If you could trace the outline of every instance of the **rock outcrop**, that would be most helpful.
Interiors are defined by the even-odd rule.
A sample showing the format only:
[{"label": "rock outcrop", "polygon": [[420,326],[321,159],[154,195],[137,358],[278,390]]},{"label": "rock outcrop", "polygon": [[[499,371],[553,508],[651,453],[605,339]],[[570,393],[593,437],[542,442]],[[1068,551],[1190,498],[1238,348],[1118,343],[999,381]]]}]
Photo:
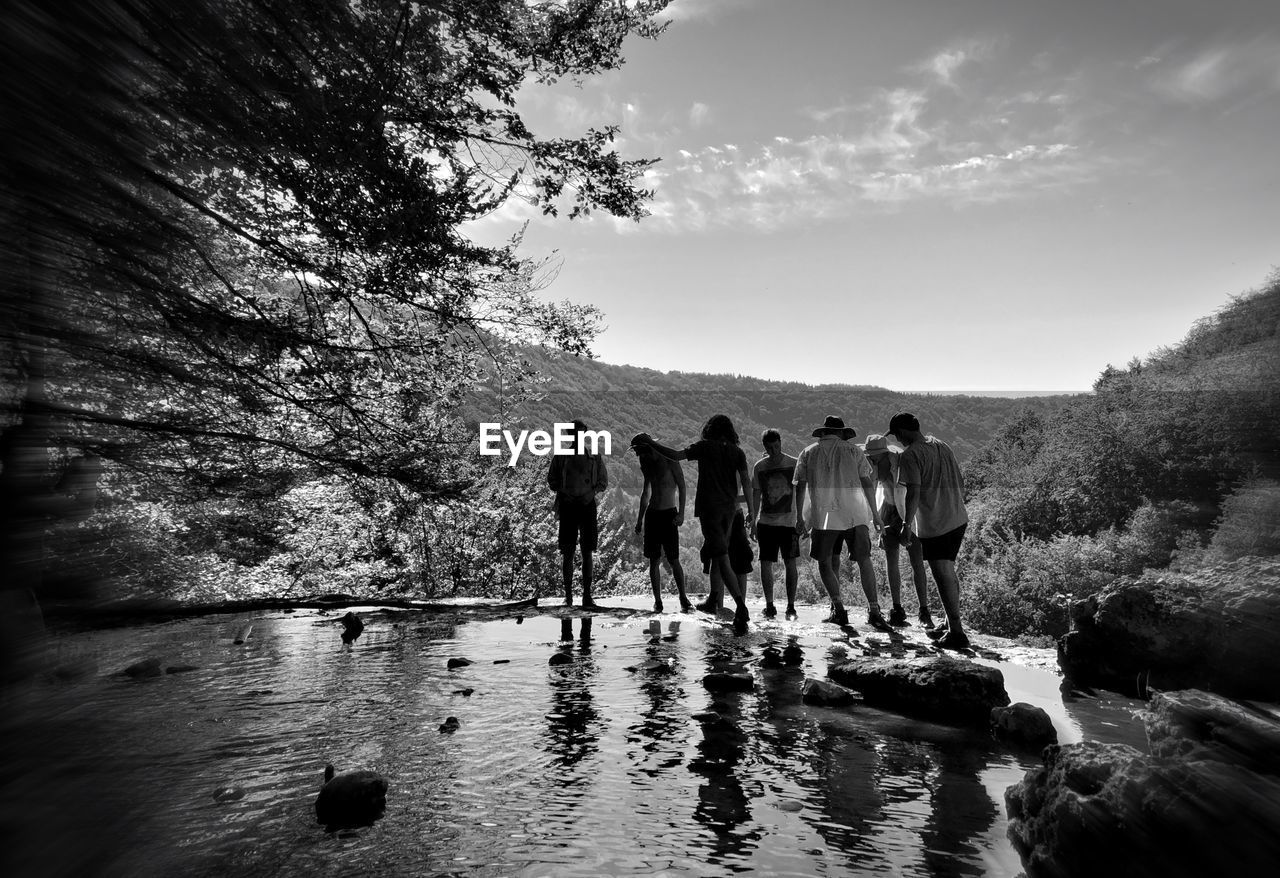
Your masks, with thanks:
[{"label": "rock outcrop", "polygon": [[1133,695],[1144,695],[1149,689],[1166,690],[1194,687],[1242,698],[1280,700],[1280,559],[1249,558],[1188,573],[1152,572],[1139,577],[1123,578],[1096,595],[1071,605],[1072,629],[1059,643],[1059,661],[1066,675],[1077,684],[1100,686]]},{"label": "rock outcrop", "polygon": [[1135,878],[1177,875],[1269,875],[1280,860],[1280,776],[1275,775],[1274,737],[1280,730],[1275,720],[1205,693],[1183,692],[1162,695],[1145,718],[1154,753],[1150,756],[1126,745],[1090,742],[1046,748],[1044,763],[1006,791],[1010,837],[1022,857],[1028,878],[1056,878],[1092,874],[1115,874]]},{"label": "rock outcrop", "polygon": [[1223,697],[1197,689],[1157,694],[1151,701],[1144,719],[1151,753],[1155,757],[1191,761],[1208,760],[1234,763],[1258,772],[1280,777],[1280,720]]},{"label": "rock outcrop", "polygon": [[966,659],[940,655],[909,658],[856,658],[830,666],[828,675],[835,682],[862,693],[866,702],[901,709],[931,720],[985,726],[989,721],[992,708],[1008,705],[1009,701],[1001,671]]}]

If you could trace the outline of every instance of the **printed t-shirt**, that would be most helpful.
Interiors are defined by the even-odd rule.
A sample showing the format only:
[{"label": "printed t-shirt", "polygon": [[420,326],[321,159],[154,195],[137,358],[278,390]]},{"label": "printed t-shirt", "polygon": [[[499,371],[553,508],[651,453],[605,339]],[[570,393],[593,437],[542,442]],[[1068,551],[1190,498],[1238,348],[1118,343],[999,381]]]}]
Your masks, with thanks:
[{"label": "printed t-shirt", "polygon": [[772,463],[768,457],[763,458],[754,465],[753,476],[761,494],[758,524],[772,526],[794,527],[796,519],[796,512],[794,500],[794,477],[797,460],[784,454],[781,461],[776,464]]}]

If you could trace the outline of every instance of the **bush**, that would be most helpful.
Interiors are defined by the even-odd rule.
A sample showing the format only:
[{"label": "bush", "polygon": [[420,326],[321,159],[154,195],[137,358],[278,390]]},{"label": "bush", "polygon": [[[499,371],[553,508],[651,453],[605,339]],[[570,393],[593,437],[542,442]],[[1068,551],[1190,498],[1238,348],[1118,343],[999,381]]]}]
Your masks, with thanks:
[{"label": "bush", "polygon": [[1119,576],[1141,574],[1145,569],[1166,566],[1180,545],[1187,543],[1188,524],[1194,524],[1202,514],[1194,504],[1173,503],[1140,506],[1123,528],[1108,528],[1096,536],[1062,535],[1049,539],[1007,534],[980,508],[976,509],[960,563],[962,609],[967,623],[977,630],[997,636],[1041,639],[1062,637],[1069,629],[1069,602],[1095,594]]},{"label": "bush", "polygon": [[1210,563],[1231,561],[1248,556],[1274,556],[1280,554],[1280,481],[1259,478],[1250,480],[1227,498],[1205,555],[1205,560]]}]

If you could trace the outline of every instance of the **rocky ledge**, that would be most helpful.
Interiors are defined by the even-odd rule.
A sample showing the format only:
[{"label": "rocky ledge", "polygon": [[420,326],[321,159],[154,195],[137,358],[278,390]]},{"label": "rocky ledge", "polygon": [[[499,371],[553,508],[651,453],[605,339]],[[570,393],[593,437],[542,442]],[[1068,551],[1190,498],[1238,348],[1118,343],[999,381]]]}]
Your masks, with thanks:
[{"label": "rocky ledge", "polygon": [[1004,686],[1003,676],[999,670],[965,659],[941,655],[912,658],[888,658],[866,657],[853,659],[829,666],[828,677],[837,683],[860,692],[867,703],[885,705],[931,720],[985,726],[989,723],[992,708],[1008,705],[1010,700]]},{"label": "rocky ledge", "polygon": [[1142,876],[1271,874],[1280,857],[1280,777],[1276,773],[1280,722],[1268,715],[1212,694],[1194,691],[1164,693],[1153,700],[1145,718],[1152,754],[1145,754],[1128,745],[1087,742],[1046,748],[1043,764],[1005,792],[1010,819],[1009,836],[1022,856],[1028,878],[1061,878],[1088,874]]},{"label": "rocky ledge", "polygon": [[1280,559],[1245,558],[1239,561],[1186,573],[1160,571],[1121,579],[1098,594],[1071,605],[1072,629],[1059,643],[1059,661],[1066,676],[1077,685],[1098,686],[1142,697],[1151,689],[1201,688],[1241,698],[1280,700]]}]

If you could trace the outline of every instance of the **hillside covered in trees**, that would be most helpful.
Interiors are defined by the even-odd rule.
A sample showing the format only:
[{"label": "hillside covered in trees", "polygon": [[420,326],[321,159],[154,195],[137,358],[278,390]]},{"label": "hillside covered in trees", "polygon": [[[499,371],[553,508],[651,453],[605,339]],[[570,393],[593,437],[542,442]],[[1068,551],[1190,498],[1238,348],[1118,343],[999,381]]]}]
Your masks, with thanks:
[{"label": "hillside covered in trees", "polygon": [[911,411],[919,417],[926,430],[948,441],[962,463],[976,456],[1017,412],[1030,411],[1046,418],[1070,401],[1068,395],[1009,398],[962,395],[905,394],[874,386],[830,384],[817,386],[744,376],[670,372],[606,363],[575,355],[534,349],[524,351],[524,362],[540,376],[525,398],[504,398],[491,389],[474,395],[465,407],[471,420],[500,422],[506,427],[550,430],[553,423],[580,419],[596,430],[609,430],[615,444],[614,453],[621,467],[620,480],[633,493],[640,491],[639,472],[633,461],[619,456],[631,436],[644,430],[667,444],[687,444],[697,439],[706,420],[715,413],[727,414],[733,421],[750,460],[763,453],[759,438],[762,430],[772,427],[782,432],[784,449],[794,454],[812,441],[811,432],[829,414],[838,415],[858,431],[859,442],[871,433],[883,433],[895,412]]},{"label": "hillside covered in trees", "polygon": [[1280,554],[1280,280],[1280,272],[1196,324],[1183,341],[1119,368],[1107,366],[1095,384],[1095,394],[1074,399],[1052,414],[1020,411],[967,466],[970,511],[974,518],[965,558],[973,587],[970,594],[978,626],[994,632],[1059,635],[1067,631],[1066,600],[1092,593],[1118,576],[1173,564],[1183,569],[1246,557]]}]

